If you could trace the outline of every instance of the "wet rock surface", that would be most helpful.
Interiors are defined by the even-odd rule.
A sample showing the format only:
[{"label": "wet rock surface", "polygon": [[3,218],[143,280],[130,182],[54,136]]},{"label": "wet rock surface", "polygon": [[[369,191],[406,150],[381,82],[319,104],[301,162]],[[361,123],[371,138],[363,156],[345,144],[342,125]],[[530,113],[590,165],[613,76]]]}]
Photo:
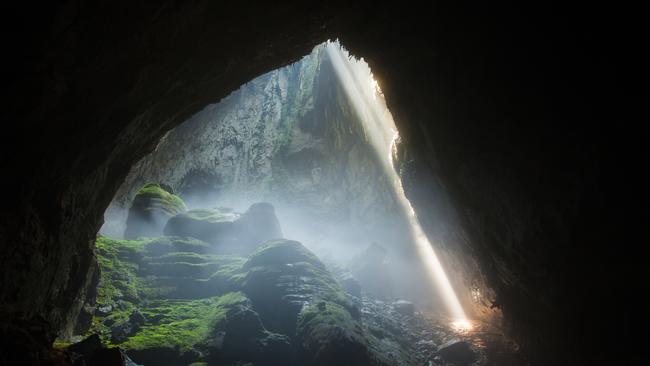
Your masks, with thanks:
[{"label": "wet rock surface", "polygon": [[519,352],[519,348],[514,342],[490,325],[474,321],[472,331],[461,331],[454,329],[449,319],[435,315],[426,311],[416,311],[411,315],[406,316],[397,311],[392,303],[383,301],[372,296],[364,296],[360,302],[361,309],[364,325],[378,337],[394,337],[400,340],[411,356],[410,365],[435,366],[456,366],[460,365],[489,366],[523,366],[529,364]]}]

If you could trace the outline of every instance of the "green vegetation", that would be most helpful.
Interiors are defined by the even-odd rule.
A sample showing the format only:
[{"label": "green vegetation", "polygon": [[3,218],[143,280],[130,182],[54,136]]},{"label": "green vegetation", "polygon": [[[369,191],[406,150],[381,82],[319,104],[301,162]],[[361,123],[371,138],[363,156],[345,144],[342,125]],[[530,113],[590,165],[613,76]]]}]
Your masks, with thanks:
[{"label": "green vegetation", "polygon": [[[151,183],[140,188],[134,200],[134,204],[141,200],[148,202],[150,207],[145,208],[148,210],[155,208],[161,208],[172,215],[176,214],[180,212],[186,211],[186,207],[183,201],[180,197],[165,190],[159,184]],[[153,202],[158,203],[155,206],[151,204]]]},{"label": "green vegetation", "polygon": [[182,353],[206,342],[214,331],[225,318],[228,308],[245,303],[249,300],[240,292],[232,292],[221,296],[197,300],[162,300],[150,302],[142,312],[146,319],[151,319],[138,332],[119,346],[127,350],[135,350],[167,348],[177,350]]},{"label": "green vegetation", "polygon": [[[136,240],[121,240],[100,236],[96,242],[96,251],[101,270],[97,301],[98,315],[95,316],[89,333],[98,333],[105,342],[110,343],[112,327],[127,322],[133,311],[137,309],[145,315],[155,313],[171,316],[161,318],[163,323],[156,326],[160,334],[165,334],[172,339],[177,339],[183,334],[192,331],[192,321],[172,316],[184,312],[188,314],[188,319],[192,317],[202,319],[201,324],[205,325],[208,317],[212,319],[219,315],[219,306],[233,302],[234,296],[226,295],[218,300],[211,298],[200,300],[184,299],[202,291],[214,275],[227,278],[240,268],[245,259],[239,257],[207,254],[210,249],[208,244],[195,239],[171,237],[151,238]],[[205,304],[218,305],[213,311],[207,312]],[[140,332],[150,332],[154,331],[151,325],[146,325]],[[185,294],[177,300],[159,300],[163,298],[178,297]],[[163,324],[167,319],[174,325]],[[196,307],[196,312],[188,311]],[[151,335],[146,333],[140,338]],[[141,344],[139,340],[132,344]]]},{"label": "green vegetation", "polygon": [[245,268],[250,268],[261,265],[265,266],[281,264],[304,262],[310,263],[316,267],[324,269],[325,267],[319,259],[310,251],[300,243],[296,241],[281,239],[270,241],[255,250],[250,256],[245,264]]},{"label": "green vegetation", "polygon": [[224,213],[216,209],[205,209],[202,208],[198,209],[192,209],[181,215],[183,215],[195,220],[204,221],[213,223],[218,222],[228,222],[233,221],[236,217],[236,215],[232,213]]},{"label": "green vegetation", "polygon": [[[89,334],[97,333],[106,345],[122,347],[137,361],[156,364],[161,358],[180,364],[205,361],[219,352],[214,353],[215,344],[220,344],[217,338],[227,327],[234,307],[245,307],[260,314],[260,319],[269,326],[281,326],[289,337],[295,337],[308,358],[323,360],[341,354],[340,346],[352,355],[351,361],[372,359],[374,364],[392,364],[396,354],[399,359],[408,359],[401,347],[393,338],[378,338],[365,328],[360,320],[358,310],[318,258],[298,242],[287,240],[275,240],[259,248],[247,258],[214,254],[209,244],[195,239],[172,237],[151,238],[136,240],[118,240],[100,236],[96,242],[96,251],[101,269],[96,312]],[[301,309],[291,305],[292,299],[305,299],[307,306]],[[266,336],[269,332],[251,332],[251,337]]]}]

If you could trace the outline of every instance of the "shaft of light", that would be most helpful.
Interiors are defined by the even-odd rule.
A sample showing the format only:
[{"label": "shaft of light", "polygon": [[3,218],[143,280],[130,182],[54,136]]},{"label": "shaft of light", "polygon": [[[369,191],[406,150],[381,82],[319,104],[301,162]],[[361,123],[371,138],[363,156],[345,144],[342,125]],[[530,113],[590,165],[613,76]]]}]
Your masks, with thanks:
[{"label": "shaft of light", "polygon": [[411,232],[417,251],[425,266],[430,280],[436,284],[452,317],[467,324],[466,316],[446,274],[432,246],[422,228],[412,207],[410,202],[406,197],[400,178],[393,165],[393,156],[398,136],[396,126],[367,64],[361,60],[352,59],[346,51],[342,49],[338,42],[328,42],[326,46],[328,56],[348,98],[353,106],[363,126],[366,137],[379,156],[384,170],[387,175],[398,200],[400,207],[408,219]]}]

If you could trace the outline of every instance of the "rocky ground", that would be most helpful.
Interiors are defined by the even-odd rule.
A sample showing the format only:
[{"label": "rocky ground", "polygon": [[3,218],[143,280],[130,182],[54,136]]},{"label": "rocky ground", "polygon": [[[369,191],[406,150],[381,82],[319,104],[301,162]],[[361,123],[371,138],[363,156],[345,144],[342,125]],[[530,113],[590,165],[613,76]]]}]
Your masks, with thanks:
[{"label": "rocky ground", "polygon": [[382,301],[364,293],[361,298],[361,312],[367,327],[377,332],[392,332],[400,335],[405,342],[406,349],[411,353],[413,365],[436,366],[468,365],[479,366],[513,366],[526,365],[525,361],[518,352],[518,347],[498,330],[488,324],[476,321],[471,322],[473,326],[471,330],[460,330],[453,327],[449,319],[415,308],[412,303],[402,300],[391,302]]}]

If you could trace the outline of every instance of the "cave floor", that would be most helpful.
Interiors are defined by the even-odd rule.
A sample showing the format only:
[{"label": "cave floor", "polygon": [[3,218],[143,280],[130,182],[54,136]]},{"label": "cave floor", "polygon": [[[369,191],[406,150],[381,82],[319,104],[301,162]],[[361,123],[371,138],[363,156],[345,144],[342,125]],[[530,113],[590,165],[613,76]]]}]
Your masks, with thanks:
[{"label": "cave floor", "polygon": [[[365,321],[370,328],[385,329],[401,334],[411,346],[412,355],[417,365],[432,366],[452,366],[456,365],[475,366],[520,366],[528,364],[518,351],[518,346],[510,340],[498,329],[488,323],[472,320],[473,329],[460,331],[453,328],[449,319],[425,310],[418,310],[411,316],[403,316],[396,314],[390,303],[363,295],[361,308]],[[467,342],[474,352],[474,361],[453,363],[446,360],[437,354],[445,346],[459,342]]]}]

